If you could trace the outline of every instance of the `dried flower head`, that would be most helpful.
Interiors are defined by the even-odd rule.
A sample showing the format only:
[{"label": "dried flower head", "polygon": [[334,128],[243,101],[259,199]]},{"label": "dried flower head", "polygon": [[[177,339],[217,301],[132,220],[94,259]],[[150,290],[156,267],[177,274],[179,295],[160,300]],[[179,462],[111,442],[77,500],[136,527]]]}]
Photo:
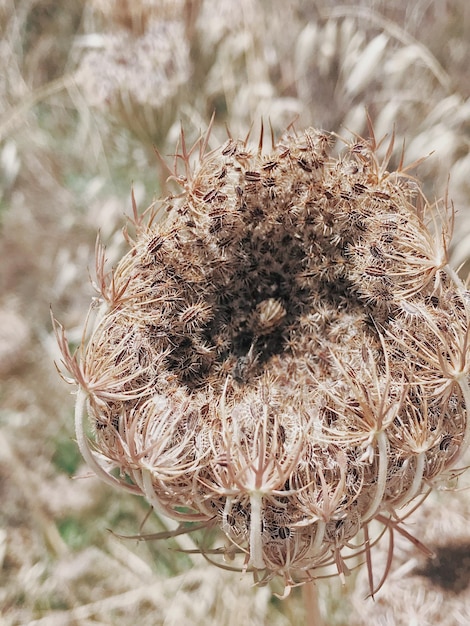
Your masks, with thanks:
[{"label": "dried flower head", "polygon": [[[363,554],[370,569],[369,522],[377,519],[391,532],[405,533],[398,510],[428,491],[433,482],[460,459],[469,442],[469,293],[447,261],[453,215],[444,207],[431,207],[401,161],[393,172],[387,170],[393,139],[383,160],[378,160],[376,139],[351,138],[337,157],[331,156],[332,134],[310,128],[302,134],[288,133],[266,155],[261,148],[230,138],[223,146],[206,154],[208,136],[199,140],[199,161],[194,165],[184,141],[172,175],[183,188],[181,196],[168,198],[139,216],[134,204],[135,241],[113,273],[106,273],[103,248],[97,250],[97,274],[102,303],[92,328],[74,356],[69,352],[62,328],[57,327],[66,366],[79,386],[76,419],[78,441],[86,459],[104,480],[145,496],[157,511],[180,521],[220,527],[227,537],[226,558],[243,554],[241,567],[254,571],[259,582],[280,574],[288,586],[314,578],[323,566],[333,564],[341,576],[347,573],[347,554]],[[87,416],[94,432],[93,443],[87,437]]]},{"label": "dried flower head", "polygon": [[[164,139],[173,121],[174,106],[189,79],[190,73],[189,45],[184,35],[185,26],[183,21],[174,19],[159,20],[157,8],[147,7],[148,15],[139,3],[135,3],[136,13],[123,11],[123,21],[125,16],[133,23],[139,17],[143,24],[142,28],[132,29],[118,23],[114,30],[97,35],[91,40],[93,47],[85,52],[80,62],[77,80],[87,103],[111,115],[139,137],[159,142]],[[124,4],[121,8],[131,9],[135,4]]]}]

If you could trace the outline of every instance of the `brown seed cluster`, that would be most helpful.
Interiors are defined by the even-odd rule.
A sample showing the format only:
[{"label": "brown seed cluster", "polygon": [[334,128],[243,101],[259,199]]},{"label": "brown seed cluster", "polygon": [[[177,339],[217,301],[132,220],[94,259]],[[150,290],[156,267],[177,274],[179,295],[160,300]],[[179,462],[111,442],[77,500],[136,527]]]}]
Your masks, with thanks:
[{"label": "brown seed cluster", "polygon": [[[376,140],[353,137],[338,156],[331,156],[332,135],[311,128],[302,134],[286,134],[268,155],[244,141],[229,140],[221,148],[206,154],[203,140],[199,162],[193,169],[186,148],[179,157],[186,167],[185,176],[173,173],[183,188],[182,196],[169,198],[142,217],[135,216],[137,238],[112,275],[105,274],[103,250],[98,249],[97,266],[103,304],[93,328],[75,355],[69,354],[64,335],[59,333],[66,365],[78,384],[77,433],[83,454],[101,476],[145,496],[155,509],[177,520],[220,526],[227,538],[226,557],[243,553],[242,567],[254,570],[259,581],[280,574],[288,586],[315,577],[319,567],[334,563],[340,576],[348,572],[343,548],[365,554],[369,565],[368,523],[376,518],[390,530],[402,532],[398,510],[427,491],[434,480],[457,462],[469,443],[469,293],[447,261],[451,219],[444,208],[429,206],[417,184],[401,163],[393,173],[387,170],[391,147],[384,160],[378,161]],[[85,413],[94,428],[94,443],[85,439]],[[122,478],[116,479],[110,470],[117,467]],[[165,210],[165,219],[155,220]]]}]

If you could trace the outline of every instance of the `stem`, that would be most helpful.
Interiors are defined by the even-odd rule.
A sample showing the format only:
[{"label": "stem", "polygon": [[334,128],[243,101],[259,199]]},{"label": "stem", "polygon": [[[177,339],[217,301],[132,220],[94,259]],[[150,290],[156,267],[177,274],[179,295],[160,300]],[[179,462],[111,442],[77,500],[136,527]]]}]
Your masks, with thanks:
[{"label": "stem", "polygon": [[265,569],[266,566],[263,557],[262,534],[262,496],[260,492],[255,492],[250,495],[250,505],[251,509],[250,514],[250,564],[257,569]]},{"label": "stem", "polygon": [[462,393],[464,399],[465,405],[465,419],[466,421],[464,435],[462,442],[460,445],[458,454],[452,463],[455,464],[462,459],[470,444],[470,387],[466,376],[463,375],[458,379],[458,383]]},{"label": "stem", "polygon": [[446,273],[449,277],[453,281],[459,292],[462,296],[466,291],[465,284],[459,276],[457,272],[448,264],[443,268]]},{"label": "stem", "polygon": [[379,458],[379,463],[377,481],[377,488],[373,499],[368,509],[361,518],[363,523],[370,521],[376,514],[380,507],[386,487],[386,483],[388,466],[388,447],[387,445],[388,441],[385,433],[383,430],[377,433],[377,439]]},{"label": "stem", "polygon": [[323,626],[324,624],[319,607],[318,596],[318,590],[315,582],[311,581],[304,584],[302,588],[305,610],[305,626]]},{"label": "stem", "polygon": [[323,541],[326,528],[326,522],[322,520],[318,520],[316,527],[315,537],[312,546],[311,550],[313,555],[316,555],[320,550],[322,546]]},{"label": "stem", "polygon": [[420,492],[422,483],[426,457],[424,452],[420,452],[416,457],[416,466],[415,473],[412,484],[408,490],[402,495],[400,499],[393,503],[394,507],[398,509],[406,505]]},{"label": "stem", "polygon": [[134,494],[140,494],[140,490],[136,486],[130,485],[116,478],[106,471],[98,462],[90,447],[90,443],[85,431],[85,426],[84,421],[86,413],[87,395],[83,388],[79,386],[75,407],[75,428],[78,446],[81,453],[88,466],[94,471],[96,475],[106,483],[114,487],[118,487]]}]

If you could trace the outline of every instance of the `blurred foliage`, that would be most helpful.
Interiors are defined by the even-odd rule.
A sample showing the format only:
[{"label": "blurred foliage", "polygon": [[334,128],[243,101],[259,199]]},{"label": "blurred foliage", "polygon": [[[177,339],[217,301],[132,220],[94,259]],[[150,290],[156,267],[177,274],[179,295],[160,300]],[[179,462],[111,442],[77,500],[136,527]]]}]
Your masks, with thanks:
[{"label": "blurred foliage", "polygon": [[72,477],[77,470],[81,462],[81,457],[76,442],[69,436],[58,439],[55,443],[55,450],[52,461],[58,471],[63,472]]}]

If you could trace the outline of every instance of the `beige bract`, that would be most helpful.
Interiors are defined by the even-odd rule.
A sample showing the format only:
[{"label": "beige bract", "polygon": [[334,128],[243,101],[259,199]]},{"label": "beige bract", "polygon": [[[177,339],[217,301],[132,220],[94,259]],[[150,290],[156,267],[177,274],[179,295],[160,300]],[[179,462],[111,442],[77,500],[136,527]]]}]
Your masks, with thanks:
[{"label": "beige bract", "polygon": [[[135,240],[113,273],[105,273],[103,248],[98,248],[97,266],[102,305],[76,354],[71,356],[61,327],[58,332],[66,366],[79,386],[77,406],[77,434],[82,453],[98,474],[113,484],[144,495],[157,511],[182,522],[221,528],[227,539],[224,557],[255,573],[258,582],[280,575],[288,586],[314,578],[321,567],[333,563],[340,575],[347,573],[346,554],[363,554],[370,567],[368,523],[376,519],[390,530],[408,534],[400,525],[400,509],[429,490],[435,480],[458,462],[469,442],[469,293],[447,261],[452,212],[428,204],[415,180],[400,163],[394,172],[387,171],[392,145],[383,160],[378,160],[376,140],[352,137],[337,156],[332,156],[333,135],[310,128],[302,134],[286,134],[269,153],[244,141],[228,140],[222,147],[206,154],[207,137],[199,141],[199,161],[193,166],[184,142],[173,175],[184,191],[157,204],[141,216],[135,212]],[[87,439],[87,417],[93,430],[93,443]]]}]

